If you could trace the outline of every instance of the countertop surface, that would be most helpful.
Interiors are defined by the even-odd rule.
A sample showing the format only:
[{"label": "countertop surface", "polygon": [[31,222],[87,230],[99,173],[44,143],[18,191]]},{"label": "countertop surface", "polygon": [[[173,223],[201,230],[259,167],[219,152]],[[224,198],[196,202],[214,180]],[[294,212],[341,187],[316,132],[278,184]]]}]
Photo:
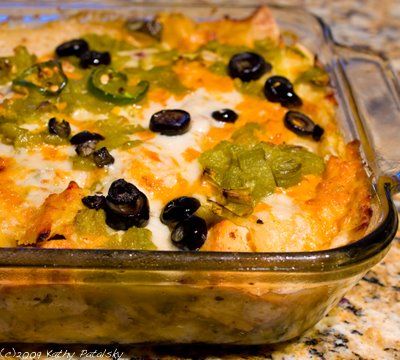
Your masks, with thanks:
[{"label": "countertop surface", "polygon": [[[130,357],[134,359],[151,359],[155,358],[170,359],[184,358],[189,359],[306,359],[369,359],[373,360],[400,359],[400,239],[396,239],[386,258],[371,270],[322,321],[300,338],[291,342],[271,347],[261,347],[246,349],[203,348],[161,349],[132,349],[127,353],[125,348],[123,358]],[[367,45],[373,49],[385,52],[391,59],[394,67],[400,74],[400,0],[295,0],[293,1],[278,1],[278,3],[303,6],[323,18],[332,28],[336,39],[347,44]]]}]

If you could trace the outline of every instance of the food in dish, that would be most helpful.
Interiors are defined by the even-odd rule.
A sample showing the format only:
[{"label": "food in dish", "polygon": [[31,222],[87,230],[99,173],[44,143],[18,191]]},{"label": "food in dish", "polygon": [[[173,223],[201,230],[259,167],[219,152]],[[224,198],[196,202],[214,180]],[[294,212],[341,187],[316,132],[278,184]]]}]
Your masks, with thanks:
[{"label": "food in dish", "polygon": [[364,234],[372,216],[369,185],[358,151],[357,142],[345,144],[335,121],[335,98],[327,74],[312,54],[292,36],[288,39],[282,36],[269,10],[263,7],[246,19],[197,22],[180,14],[161,14],[150,20],[87,21],[82,15],[27,29],[21,26],[4,25],[0,34],[1,51],[0,68],[0,217],[2,246],[29,246],[49,248],[97,248],[153,250],[284,252],[322,250],[351,242]]}]

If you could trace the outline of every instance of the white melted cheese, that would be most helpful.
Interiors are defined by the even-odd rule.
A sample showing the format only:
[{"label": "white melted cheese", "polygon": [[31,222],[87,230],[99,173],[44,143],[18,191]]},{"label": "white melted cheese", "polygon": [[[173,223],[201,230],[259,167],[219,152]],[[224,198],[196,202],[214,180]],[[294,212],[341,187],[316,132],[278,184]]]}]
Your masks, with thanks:
[{"label": "white melted cheese", "polygon": [[[290,245],[286,244],[296,243],[305,246],[312,233],[309,221],[298,205],[296,205],[290,197],[284,193],[276,193],[269,196],[262,201],[269,206],[269,210],[256,212],[255,215],[264,222],[261,226],[262,232],[258,238],[264,240],[258,243],[259,251],[290,251]],[[265,236],[268,236],[268,242],[265,242]]]},{"label": "white melted cheese", "polygon": [[[20,150],[12,154],[19,166],[23,167],[25,171],[22,176],[15,180],[17,186],[29,187],[29,191],[25,200],[25,206],[30,206],[39,207],[44,201],[49,194],[63,192],[71,181],[75,181],[81,187],[85,186],[86,179],[88,175],[85,171],[73,171],[71,162],[67,160],[61,161],[43,159],[43,157],[39,151],[35,153],[25,150]],[[1,147],[0,149],[0,155],[2,154]]]},{"label": "white melted cheese", "polygon": [[165,204],[163,204],[159,201],[154,200],[150,202],[151,209],[150,210],[150,218],[149,223],[146,227],[153,233],[152,239],[153,243],[158,249],[165,250],[176,250],[175,246],[172,243],[169,239],[170,237],[170,232],[169,228],[160,221],[160,214]]},{"label": "white melted cheese", "polygon": [[[150,205],[150,220],[147,228],[152,231],[154,244],[161,250],[173,250],[174,247],[169,239],[170,231],[159,219],[162,208],[166,205],[157,199],[157,194],[153,194],[140,187],[132,176],[132,168],[131,164],[133,157],[152,169],[153,175],[167,187],[175,187],[179,180],[179,176],[191,184],[198,180],[201,175],[201,169],[197,160],[187,161],[183,155],[189,147],[201,151],[200,143],[212,127],[221,127],[225,124],[215,121],[211,116],[211,112],[224,108],[235,108],[242,100],[242,96],[236,92],[221,94],[208,93],[202,88],[180,99],[171,96],[165,105],[155,102],[150,102],[144,109],[134,106],[130,109],[121,111],[121,115],[125,116],[133,124],[140,125],[147,129],[151,117],[155,112],[165,109],[181,109],[190,113],[191,119],[189,131],[183,135],[175,136],[167,136],[158,134],[153,138],[144,142],[129,152],[118,149],[112,150],[111,154],[115,159],[115,163],[107,167],[107,171],[96,190],[106,194],[112,182],[120,178],[133,183],[148,197]],[[66,189],[70,181],[75,181],[80,187],[84,187],[91,172],[73,170],[71,160],[52,160],[44,159],[40,149],[35,150],[17,149],[0,143],[0,155],[13,157],[18,165],[25,169],[23,175],[16,180],[16,186],[25,186],[28,190],[24,206],[39,207],[50,194],[59,193]],[[96,116],[84,110],[76,110],[71,117],[78,121],[107,119],[105,115]],[[75,155],[75,150],[73,146],[60,146],[56,149],[69,157]],[[155,152],[162,162],[153,163],[143,152],[144,149]],[[31,124],[22,126],[29,130],[37,130],[39,125]],[[84,130],[72,125],[72,134]],[[134,133],[130,138],[135,139]]]},{"label": "white melted cheese", "polygon": [[95,114],[93,114],[84,109],[79,109],[74,111],[72,116],[75,120],[82,121],[87,121],[100,120],[107,119],[107,116],[105,115],[99,114],[101,115]]},{"label": "white melted cheese", "polygon": [[235,92],[224,94],[207,93],[203,88],[193,92],[180,100],[177,100],[173,97],[170,98],[165,106],[158,103],[152,102],[143,112],[140,121],[142,126],[147,127],[151,117],[155,112],[166,109],[179,109],[184,110],[190,113],[191,119],[190,130],[185,134],[173,137],[167,136],[158,136],[152,141],[147,142],[150,144],[155,143],[169,153],[175,156],[184,152],[187,148],[192,147],[199,149],[198,144],[198,140],[209,131],[212,126],[217,127],[224,125],[212,119],[211,114],[213,111],[228,107],[233,108],[242,101],[242,97],[239,93]]},{"label": "white melted cheese", "polygon": [[[157,135],[152,139],[146,141],[136,149],[139,153],[141,148],[145,148],[156,153],[162,160],[155,165],[154,175],[168,187],[173,187],[178,183],[177,174],[190,183],[197,181],[202,173],[200,165],[197,160],[189,162],[183,157],[183,153],[189,148],[200,150],[200,143],[212,126],[222,126],[210,116],[213,111],[223,108],[235,108],[242,100],[242,96],[235,92],[229,93],[222,96],[208,93],[204,89],[200,89],[179,100],[171,97],[165,106],[152,101],[134,120],[147,129],[151,117],[155,112],[165,109],[181,109],[190,113],[191,117],[190,131],[182,135],[174,136]],[[151,213],[148,228],[153,232],[153,242],[161,250],[171,250],[175,248],[169,240],[170,234],[168,227],[161,223],[159,219],[163,206],[154,196],[138,186],[149,198]],[[107,182],[108,186],[117,178],[123,178],[134,183],[134,179],[130,179],[129,169],[130,155],[119,150],[111,152],[116,160],[115,164],[110,168]],[[143,162],[148,163],[148,159],[143,156]],[[179,163],[179,169],[176,164]]]},{"label": "white melted cheese", "polygon": [[271,211],[273,216],[279,220],[284,221],[289,219],[299,212],[298,206],[295,205],[290,197],[284,194],[273,194],[265,198],[263,202],[271,207]]}]

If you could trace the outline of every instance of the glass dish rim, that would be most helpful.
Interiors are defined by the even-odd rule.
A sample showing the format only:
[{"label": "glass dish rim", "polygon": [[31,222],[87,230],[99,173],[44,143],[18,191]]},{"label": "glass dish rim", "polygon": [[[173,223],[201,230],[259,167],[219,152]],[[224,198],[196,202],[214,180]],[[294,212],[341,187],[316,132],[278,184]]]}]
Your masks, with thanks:
[{"label": "glass dish rim", "polygon": [[[222,252],[147,251],[135,250],[90,249],[3,248],[0,251],[0,267],[69,268],[76,269],[99,268],[113,270],[117,269],[170,271],[222,271],[299,272],[328,272],[341,270],[364,263],[378,255],[388,247],[395,235],[398,223],[397,211],[390,196],[395,185],[393,179],[383,176],[377,180],[377,190],[384,214],[378,226],[371,232],[357,241],[340,247],[324,250],[304,252],[248,252],[244,253]],[[239,2],[222,1],[218,4],[197,3],[189,2],[177,3],[165,2],[159,3],[151,1],[144,3],[128,3],[129,7],[148,7],[164,5],[182,7],[194,6],[201,7],[218,7],[253,8],[261,5],[250,2],[243,3]],[[299,11],[312,17],[318,22],[322,32],[324,43],[332,47],[345,47],[335,41],[329,26],[318,16],[310,12],[295,6],[268,4],[272,9]],[[385,61],[384,56],[368,49],[355,47],[347,47],[357,51],[361,51]],[[54,4],[45,4],[44,7],[54,7]],[[40,10],[42,6],[31,6]],[[99,9],[113,11],[113,7],[106,9]],[[7,6],[0,5],[1,9]],[[64,6],[62,10],[69,8]]]}]

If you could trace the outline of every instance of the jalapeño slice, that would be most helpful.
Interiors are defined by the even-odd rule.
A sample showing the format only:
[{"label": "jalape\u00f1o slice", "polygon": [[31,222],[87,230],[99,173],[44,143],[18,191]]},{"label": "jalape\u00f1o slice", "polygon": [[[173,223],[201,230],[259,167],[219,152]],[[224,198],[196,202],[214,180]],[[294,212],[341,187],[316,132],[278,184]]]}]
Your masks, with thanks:
[{"label": "jalape\u00f1o slice", "polygon": [[13,85],[35,89],[42,94],[47,96],[58,95],[66,87],[68,80],[62,69],[61,63],[56,60],[50,60],[45,62],[39,63],[32,66],[23,71],[17,78],[13,80]]},{"label": "jalape\u00f1o slice", "polygon": [[149,81],[140,81],[136,86],[132,87],[128,86],[128,79],[125,73],[115,71],[114,69],[107,67],[100,67],[93,70],[89,78],[88,85],[89,90],[91,93],[99,98],[113,103],[122,105],[131,103],[135,103],[141,100],[146,93],[149,87]]}]

